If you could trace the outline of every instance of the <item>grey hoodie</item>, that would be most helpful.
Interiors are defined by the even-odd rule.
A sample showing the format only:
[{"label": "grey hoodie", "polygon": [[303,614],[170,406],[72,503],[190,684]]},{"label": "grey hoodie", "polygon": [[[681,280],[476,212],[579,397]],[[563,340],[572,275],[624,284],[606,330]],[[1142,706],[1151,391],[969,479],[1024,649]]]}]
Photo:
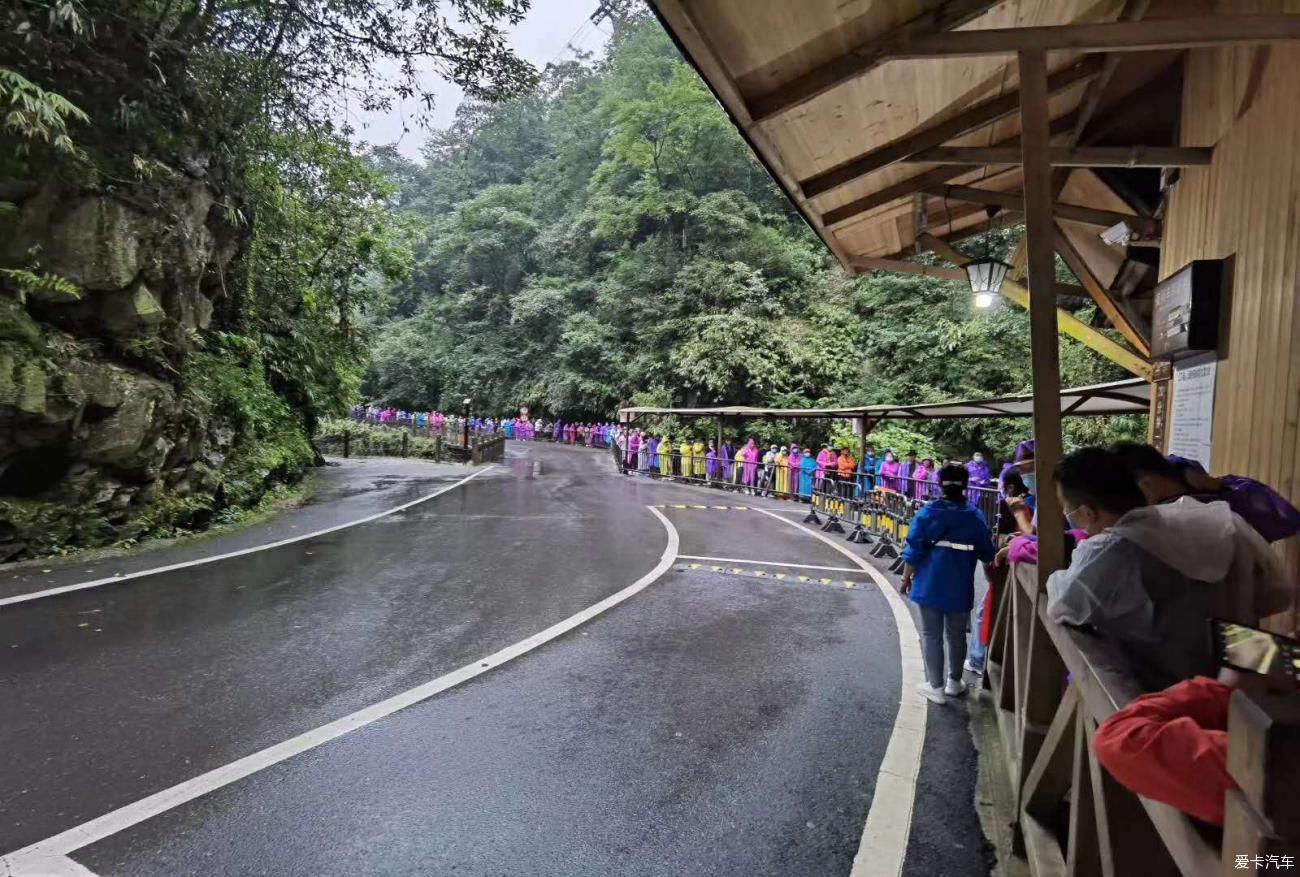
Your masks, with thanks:
[{"label": "grey hoodie", "polygon": [[1285,576],[1279,561],[1256,531],[1222,502],[1204,503],[1186,499],[1171,504],[1134,509],[1105,531],[1078,544],[1068,569],[1053,572],[1048,581],[1048,616],[1058,622],[1093,626],[1104,636],[1120,643],[1130,655],[1135,675],[1155,688],[1195,675],[1213,673],[1216,665],[1209,638],[1209,618],[1221,617],[1254,626],[1263,617],[1285,605]]}]

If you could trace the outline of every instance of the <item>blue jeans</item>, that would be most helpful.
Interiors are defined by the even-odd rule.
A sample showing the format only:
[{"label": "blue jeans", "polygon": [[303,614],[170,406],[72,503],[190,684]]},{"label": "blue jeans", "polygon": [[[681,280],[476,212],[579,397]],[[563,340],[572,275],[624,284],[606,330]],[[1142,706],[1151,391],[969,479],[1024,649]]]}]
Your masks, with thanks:
[{"label": "blue jeans", "polygon": [[967,647],[967,635],[970,617],[969,612],[945,612],[920,606],[921,623],[921,648],[927,682],[934,687],[942,687],[944,683],[945,643],[947,648],[948,678],[958,681],[962,680],[963,668]]},{"label": "blue jeans", "polygon": [[968,654],[971,666],[978,672],[984,672],[986,658],[986,645],[982,643],[980,634],[983,624],[984,615],[988,608],[989,594],[987,593],[980,603],[975,613]]}]

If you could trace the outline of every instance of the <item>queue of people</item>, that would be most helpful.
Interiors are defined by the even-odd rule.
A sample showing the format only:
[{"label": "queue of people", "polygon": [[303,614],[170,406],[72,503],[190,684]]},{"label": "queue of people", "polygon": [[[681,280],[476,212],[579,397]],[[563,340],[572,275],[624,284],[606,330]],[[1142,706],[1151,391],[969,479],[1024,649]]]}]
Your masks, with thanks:
[{"label": "queue of people", "polygon": [[497,433],[502,427],[504,422],[491,418],[474,417],[466,418],[460,415],[444,413],[440,411],[411,411],[391,406],[380,406],[372,404],[358,403],[351,408],[350,416],[355,422],[435,433],[446,432],[456,434],[463,430],[467,422],[471,430],[477,433]]},{"label": "queue of people", "polygon": [[[1265,484],[1240,476],[1211,477],[1196,462],[1165,456],[1147,444],[1122,443],[1110,448],[1085,448],[1062,459],[1053,472],[1063,512],[1069,563],[1047,579],[1047,616],[1053,621],[1087,630],[1113,645],[1125,657],[1131,675],[1151,691],[1115,713],[1097,731],[1092,744],[1100,762],[1121,782],[1139,794],[1168,804],[1210,824],[1222,824],[1224,792],[1236,786],[1226,768],[1228,699],[1238,684],[1287,684],[1223,669],[1210,634],[1212,618],[1252,627],[1290,605],[1289,581],[1269,543],[1300,533],[1300,511]],[[1004,510],[992,539],[983,516],[964,499],[972,467],[941,467],[941,496],[925,505],[913,518],[904,551],[903,591],[920,607],[922,650],[926,677],[918,693],[937,704],[965,693],[962,670],[982,671],[993,603],[986,603],[968,640],[977,563],[984,562],[991,572],[1013,561],[1036,561],[1036,534],[1046,523],[1038,518],[1033,479],[1033,441],[1023,442],[1000,476]]]},{"label": "queue of people", "polygon": [[[692,481],[759,495],[807,500],[815,494],[828,492],[845,499],[860,498],[881,487],[920,502],[941,495],[936,460],[910,450],[900,459],[890,447],[878,455],[874,446],[867,444],[861,461],[846,447],[823,443],[816,449],[792,444],[762,443],[752,437],[742,445],[727,439],[720,441],[617,427],[614,442],[620,453],[621,468],[630,473]],[[962,467],[968,471],[968,491],[973,500],[975,488],[992,488],[983,454],[977,453]]]}]

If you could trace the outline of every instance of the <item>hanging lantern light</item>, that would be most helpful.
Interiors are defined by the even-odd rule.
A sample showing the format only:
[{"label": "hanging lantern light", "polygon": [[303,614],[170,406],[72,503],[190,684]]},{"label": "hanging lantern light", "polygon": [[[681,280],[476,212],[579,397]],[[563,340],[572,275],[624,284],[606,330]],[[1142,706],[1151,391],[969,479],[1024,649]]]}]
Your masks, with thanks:
[{"label": "hanging lantern light", "polygon": [[1008,273],[1012,266],[991,256],[991,228],[993,218],[1000,208],[990,205],[986,210],[990,225],[985,235],[985,256],[968,261],[963,267],[966,272],[974,299],[974,306],[979,309],[986,309],[992,306]]}]

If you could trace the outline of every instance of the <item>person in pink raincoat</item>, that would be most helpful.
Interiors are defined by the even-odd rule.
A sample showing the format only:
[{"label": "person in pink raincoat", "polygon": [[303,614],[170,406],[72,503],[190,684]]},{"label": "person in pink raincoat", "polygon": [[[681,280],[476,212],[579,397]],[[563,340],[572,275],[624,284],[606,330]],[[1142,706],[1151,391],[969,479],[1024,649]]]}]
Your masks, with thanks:
[{"label": "person in pink raincoat", "polygon": [[743,463],[741,482],[747,490],[752,491],[756,483],[756,473],[759,454],[755,441],[751,438],[741,452],[740,458]]},{"label": "person in pink raincoat", "polygon": [[814,491],[820,491],[822,483],[828,472],[835,472],[837,464],[837,457],[827,444],[823,445],[816,458],[816,468],[814,478]]}]

